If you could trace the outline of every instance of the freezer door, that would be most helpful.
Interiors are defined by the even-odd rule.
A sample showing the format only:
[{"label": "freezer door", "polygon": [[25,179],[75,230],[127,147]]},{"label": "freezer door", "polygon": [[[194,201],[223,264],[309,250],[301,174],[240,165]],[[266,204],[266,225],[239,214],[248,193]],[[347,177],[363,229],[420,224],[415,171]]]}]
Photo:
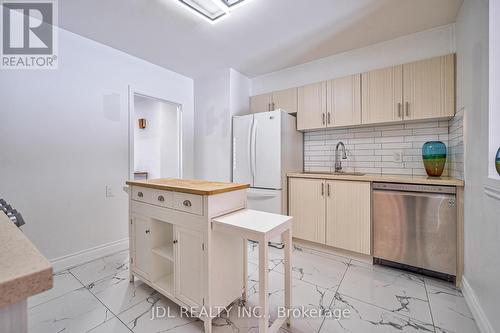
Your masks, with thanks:
[{"label": "freezer door", "polygon": [[281,170],[281,111],[273,111],[254,114],[254,138],[255,154],[254,177],[254,187],[258,188],[275,189],[282,189],[281,178],[282,177]]},{"label": "freezer door", "polygon": [[275,190],[257,189],[251,188],[247,190],[247,208],[266,212],[278,214],[282,214],[282,190]]},{"label": "freezer door", "polygon": [[254,118],[253,115],[247,115],[245,116],[239,116],[233,117],[233,155],[232,159],[233,165],[233,182],[242,183],[247,183],[253,186],[253,171],[252,162],[254,153],[251,149],[252,145],[252,134],[254,122]]}]

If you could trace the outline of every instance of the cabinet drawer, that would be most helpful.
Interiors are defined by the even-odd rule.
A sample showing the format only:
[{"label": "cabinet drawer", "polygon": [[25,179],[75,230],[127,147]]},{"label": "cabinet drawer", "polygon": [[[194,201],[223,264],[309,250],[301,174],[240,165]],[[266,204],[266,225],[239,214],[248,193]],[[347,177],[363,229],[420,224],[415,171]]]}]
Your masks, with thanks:
[{"label": "cabinet drawer", "polygon": [[199,195],[190,194],[177,192],[173,192],[173,208],[177,210],[199,215],[203,215],[203,197]]},{"label": "cabinet drawer", "polygon": [[155,205],[168,208],[172,208],[173,206],[173,192],[170,191],[154,190],[152,191],[151,192],[151,202],[154,206]]},{"label": "cabinet drawer", "polygon": [[151,203],[152,195],[152,191],[153,190],[142,187],[137,187],[133,186],[132,189],[132,200],[148,203]]}]

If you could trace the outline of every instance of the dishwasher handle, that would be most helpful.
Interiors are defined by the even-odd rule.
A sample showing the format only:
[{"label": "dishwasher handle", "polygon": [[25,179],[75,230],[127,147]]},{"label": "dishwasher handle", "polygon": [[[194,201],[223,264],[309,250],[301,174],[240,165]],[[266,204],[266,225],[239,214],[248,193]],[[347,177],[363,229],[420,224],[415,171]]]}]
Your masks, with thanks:
[{"label": "dishwasher handle", "polygon": [[373,183],[372,188],[374,190],[390,191],[413,192],[435,193],[448,194],[456,194],[456,187],[452,186],[427,185],[415,184],[388,183],[387,183]]}]

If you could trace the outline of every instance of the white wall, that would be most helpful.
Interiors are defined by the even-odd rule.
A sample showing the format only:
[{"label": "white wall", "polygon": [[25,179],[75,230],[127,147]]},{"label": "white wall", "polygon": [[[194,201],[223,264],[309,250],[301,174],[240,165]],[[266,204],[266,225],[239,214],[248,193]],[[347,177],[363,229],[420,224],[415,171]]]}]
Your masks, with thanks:
[{"label": "white wall", "polygon": [[231,124],[233,115],[248,113],[249,105],[250,80],[238,72],[232,69],[219,69],[204,77],[195,80],[195,113],[196,117],[195,128],[195,174],[196,178],[218,181],[232,181],[232,168],[231,153],[232,149],[231,134]]},{"label": "white wall", "polygon": [[[163,102],[154,99],[137,96],[134,99],[134,171],[147,171],[149,179],[159,178],[180,177],[179,162],[179,137],[177,111],[177,105]],[[146,128],[141,130],[138,126],[138,120],[141,118],[146,119]]]},{"label": "white wall", "polygon": [[[161,122],[162,104],[156,100],[139,98],[134,99],[134,171],[144,171],[148,172],[148,178],[152,179],[160,177],[161,171],[161,146],[162,126]],[[138,126],[138,119],[142,118],[146,119],[146,128],[141,130]]]},{"label": "white wall", "polygon": [[500,147],[500,93],[500,33],[500,0],[489,0],[489,74],[489,106],[490,110],[489,127],[489,136],[490,144],[489,155],[490,159],[489,166],[489,177],[500,181],[500,176],[496,170],[495,165],[495,158],[497,151]]},{"label": "white wall", "polygon": [[[129,138],[128,85],[149,95],[182,104],[184,112],[184,175],[193,176],[193,83],[191,79],[66,31],[59,30],[59,70],[24,70],[0,71],[0,147],[0,194],[22,212],[27,222],[24,231],[46,257],[53,259],[127,239],[127,196],[122,189],[129,175]],[[105,185],[112,186],[114,196],[110,198],[105,197]]]},{"label": "white wall", "polygon": [[252,79],[252,95],[288,88],[344,76],[389,66],[452,53],[455,51],[454,40],[454,24],[421,32],[365,47],[330,56],[318,60],[260,76]]},{"label": "white wall", "polygon": [[483,332],[500,332],[500,318],[498,314],[500,303],[500,200],[487,195],[484,186],[488,173],[488,131],[488,95],[488,2],[483,0],[465,0],[457,18],[456,27],[457,69],[457,109],[464,108],[465,152],[465,254],[464,293],[479,326]]},{"label": "white wall", "polygon": [[181,157],[179,154],[180,149],[179,142],[179,123],[177,106],[173,104],[162,103],[161,122],[161,128],[163,129],[161,137],[160,172],[160,178],[177,178],[182,177],[181,171],[179,165],[179,160]]}]

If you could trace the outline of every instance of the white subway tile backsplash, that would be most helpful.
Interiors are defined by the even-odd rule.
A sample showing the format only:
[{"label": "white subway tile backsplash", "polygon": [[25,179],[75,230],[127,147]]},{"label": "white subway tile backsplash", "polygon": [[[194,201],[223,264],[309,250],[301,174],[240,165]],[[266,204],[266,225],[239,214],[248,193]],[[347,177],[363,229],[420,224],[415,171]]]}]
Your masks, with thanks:
[{"label": "white subway tile backsplash", "polygon": [[[433,121],[403,124],[385,125],[379,125],[372,127],[333,129],[327,129],[311,132],[306,132],[304,136],[304,165],[305,171],[312,171],[327,172],[334,170],[334,157],[336,144],[341,141],[345,144],[348,159],[342,161],[344,171],[354,171],[373,174],[387,174],[426,175],[422,159],[422,146],[426,141],[437,140],[443,141],[448,146],[448,160],[444,174],[463,179],[463,109],[454,118],[449,121]],[[402,154],[400,161],[395,161],[395,155]]]}]

